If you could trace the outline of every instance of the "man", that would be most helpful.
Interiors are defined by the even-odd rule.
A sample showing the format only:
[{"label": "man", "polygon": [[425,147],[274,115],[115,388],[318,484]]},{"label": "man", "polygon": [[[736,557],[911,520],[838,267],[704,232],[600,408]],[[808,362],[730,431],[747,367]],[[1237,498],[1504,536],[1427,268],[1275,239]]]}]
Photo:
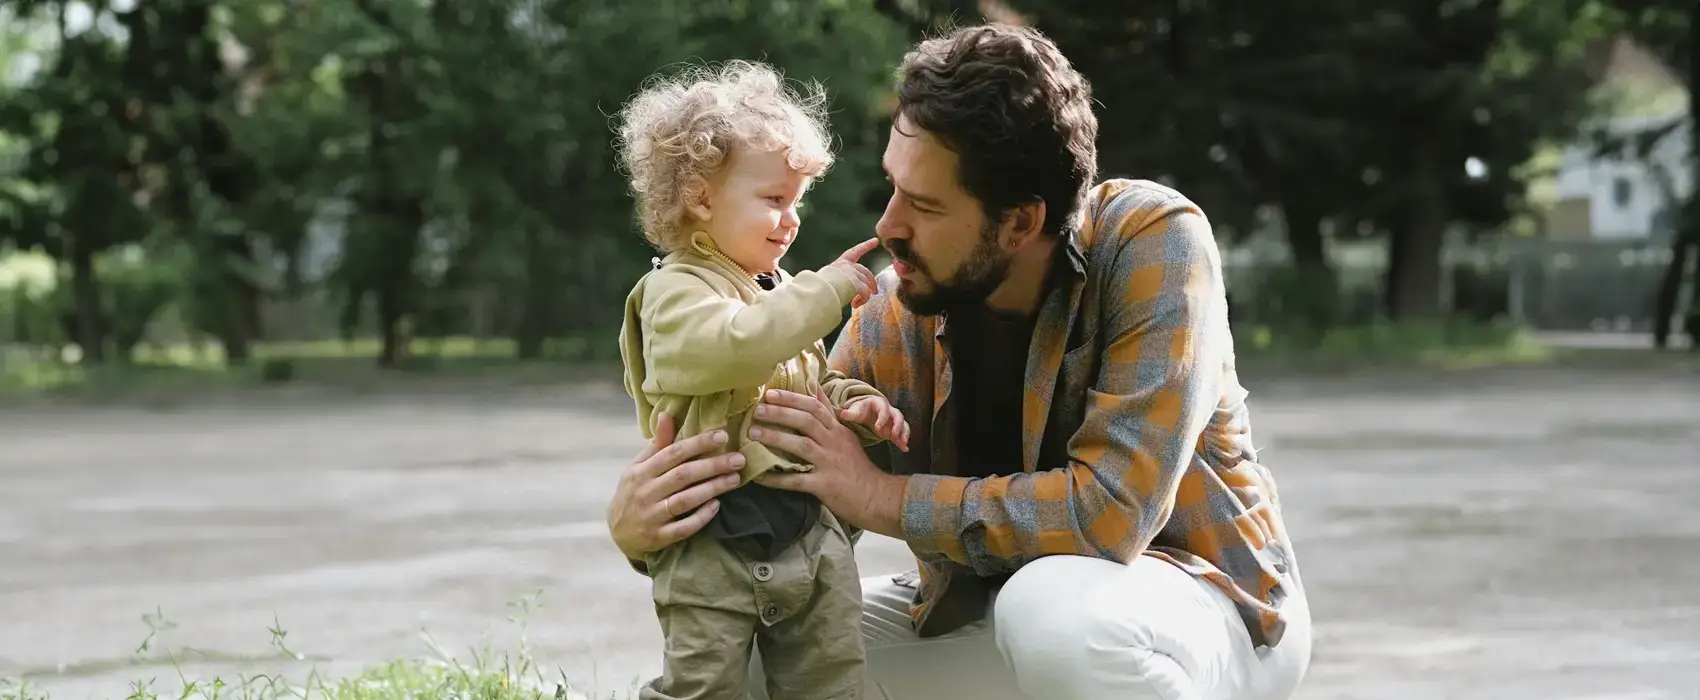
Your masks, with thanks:
[{"label": "man", "polygon": [[[1276,700],[1290,697],[1309,665],[1311,619],[1271,473],[1256,461],[1243,389],[1235,371],[1218,250],[1208,221],[1196,205],[1170,188],[1143,181],[1115,180],[1094,186],[1096,124],[1088,85],[1047,38],[1030,29],[988,24],[922,43],[903,60],[896,118],[882,162],[895,190],[875,230],[896,261],[880,275],[880,293],[852,314],[832,352],[833,368],[877,386],[911,422],[910,451],[864,450],[819,398],[780,392],[766,397],[751,437],[814,462],[814,471],[766,480],[767,485],[813,493],[847,525],[904,540],[918,557],[918,575],[862,579],[872,698],[1024,697],[1048,699],[1165,698]],[[609,515],[614,539],[631,558],[701,529],[736,468],[729,457],[691,459],[714,447],[705,437],[646,450],[622,481]]]}]

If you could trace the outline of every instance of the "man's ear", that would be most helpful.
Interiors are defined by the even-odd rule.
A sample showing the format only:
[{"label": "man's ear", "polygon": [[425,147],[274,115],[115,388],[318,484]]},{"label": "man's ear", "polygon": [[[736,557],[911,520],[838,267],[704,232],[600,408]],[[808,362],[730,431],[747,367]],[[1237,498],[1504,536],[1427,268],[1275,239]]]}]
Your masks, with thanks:
[{"label": "man's ear", "polygon": [[1006,213],[1000,234],[1003,245],[1007,248],[1014,249],[1042,237],[1046,213],[1045,201],[1038,199],[1016,205]]},{"label": "man's ear", "polygon": [[712,208],[710,202],[708,181],[700,175],[693,175],[684,188],[684,204],[686,211],[700,221],[705,222],[710,221],[712,217]]}]

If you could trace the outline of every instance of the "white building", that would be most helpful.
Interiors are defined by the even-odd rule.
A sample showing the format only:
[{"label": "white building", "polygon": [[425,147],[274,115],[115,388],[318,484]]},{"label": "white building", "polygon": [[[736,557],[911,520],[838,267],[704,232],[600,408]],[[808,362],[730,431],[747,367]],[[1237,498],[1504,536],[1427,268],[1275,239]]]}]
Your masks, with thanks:
[{"label": "white building", "polygon": [[1693,186],[1691,169],[1688,164],[1691,137],[1682,111],[1658,116],[1628,116],[1612,118],[1605,127],[1614,136],[1641,134],[1673,122],[1678,125],[1656,141],[1643,159],[1632,142],[1616,153],[1599,154],[1591,143],[1579,143],[1564,149],[1555,181],[1555,200],[1547,220],[1549,238],[1565,240],[1595,240],[1662,239],[1668,234],[1675,209],[1687,196]]},{"label": "white building", "polygon": [[1631,140],[1612,153],[1601,153],[1595,142],[1584,139],[1563,149],[1551,186],[1551,206],[1545,218],[1546,237],[1559,240],[1638,241],[1657,242],[1668,238],[1675,213],[1672,206],[1685,200],[1694,183],[1688,161],[1691,145],[1685,81],[1649,51],[1621,37],[1602,51],[1595,95],[1617,102],[1612,114],[1590,128],[1616,140],[1653,131],[1663,134],[1649,149]]}]

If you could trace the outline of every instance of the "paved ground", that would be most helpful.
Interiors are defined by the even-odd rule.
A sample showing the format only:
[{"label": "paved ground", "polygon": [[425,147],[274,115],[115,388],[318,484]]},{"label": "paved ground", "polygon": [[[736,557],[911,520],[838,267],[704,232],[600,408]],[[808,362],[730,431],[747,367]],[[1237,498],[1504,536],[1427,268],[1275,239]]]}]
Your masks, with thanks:
[{"label": "paved ground", "polygon": [[[303,399],[158,412],[51,408],[0,410],[0,677],[26,675],[61,697],[122,697],[136,678],[174,679],[173,670],[130,658],[148,632],[141,615],[159,609],[176,624],[162,639],[201,651],[205,669],[280,669],[266,628],[280,620],[290,646],[331,672],[426,651],[422,627],[451,652],[464,653],[489,630],[492,643],[512,643],[505,602],[542,588],[544,609],[533,615],[528,641],[543,661],[604,689],[622,687],[657,668],[658,640],[643,578],[624,568],[602,531],[601,511],[616,470],[637,448],[624,397],[609,387],[590,387],[549,397],[455,395],[333,403]],[[1700,378],[1496,372],[1442,377],[1251,382],[1256,429],[1280,480],[1320,628],[1314,664],[1302,698],[1388,698],[1700,698]],[[905,565],[904,551],[887,540],[871,542],[860,555],[867,572],[894,571]]]}]

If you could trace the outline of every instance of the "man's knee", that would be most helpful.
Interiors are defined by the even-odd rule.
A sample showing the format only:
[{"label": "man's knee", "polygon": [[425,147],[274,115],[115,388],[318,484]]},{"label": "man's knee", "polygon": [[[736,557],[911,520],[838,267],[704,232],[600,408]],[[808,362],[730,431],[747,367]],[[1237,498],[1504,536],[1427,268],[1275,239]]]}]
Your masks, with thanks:
[{"label": "man's knee", "polygon": [[1112,690],[1133,697],[1189,698],[1194,692],[1189,674],[1165,644],[1162,607],[1188,604],[1160,590],[1128,590],[1129,567],[1170,566],[1160,561],[1142,559],[1131,566],[1080,556],[1049,556],[1029,563],[1012,576],[998,594],[993,610],[997,644],[1026,694],[1058,700],[1089,697]]},{"label": "man's knee", "polygon": [[1108,646],[1125,646],[1138,643],[1138,639],[1115,639],[1104,617],[1085,593],[1089,590],[1088,581],[1104,577],[1113,563],[1074,556],[1049,556],[1029,563],[1016,572],[999,591],[993,607],[994,627],[998,646],[1011,665],[1024,680],[1059,679],[1071,677],[1095,663],[1094,655]]}]

